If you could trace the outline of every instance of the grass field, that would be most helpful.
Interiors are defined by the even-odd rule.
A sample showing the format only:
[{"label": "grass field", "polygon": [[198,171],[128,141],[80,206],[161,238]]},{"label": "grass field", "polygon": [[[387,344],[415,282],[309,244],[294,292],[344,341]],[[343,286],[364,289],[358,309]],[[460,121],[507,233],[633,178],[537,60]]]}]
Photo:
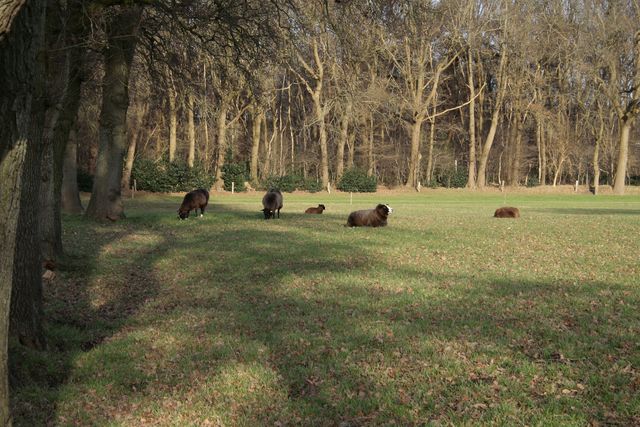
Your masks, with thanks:
[{"label": "grass field", "polygon": [[[127,220],[113,224],[98,224],[71,216],[64,219],[64,240],[67,254],[54,283],[46,287],[49,346],[48,352],[13,351],[11,363],[14,374],[13,407],[16,425],[152,425],[156,426],[261,425],[357,426],[364,425],[640,425],[640,196],[470,194],[465,192],[426,191],[415,193],[354,195],[352,206],[348,194],[286,195],[280,220],[263,221],[259,194],[213,196],[204,219],[176,220],[181,197],[149,196],[127,200]],[[353,229],[342,227],[350,210],[374,207],[380,201],[395,208],[387,228]],[[502,205],[519,206],[522,219],[492,219],[493,210]],[[304,208],[322,203],[328,207],[323,215],[303,215]]]}]

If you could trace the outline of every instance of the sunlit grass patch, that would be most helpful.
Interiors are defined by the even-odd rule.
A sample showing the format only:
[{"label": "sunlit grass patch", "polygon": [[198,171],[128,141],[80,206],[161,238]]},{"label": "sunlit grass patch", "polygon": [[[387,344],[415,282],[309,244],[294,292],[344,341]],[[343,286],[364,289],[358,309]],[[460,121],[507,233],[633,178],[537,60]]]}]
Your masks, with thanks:
[{"label": "sunlit grass patch", "polygon": [[[26,354],[20,372],[47,372],[15,389],[16,424],[22,425],[51,421],[64,425],[346,425],[486,424],[583,425],[593,421],[626,425],[640,424],[640,343],[638,235],[640,228],[640,199],[604,197],[478,194],[426,191],[419,194],[294,194],[285,194],[281,219],[263,221],[259,194],[213,195],[205,217],[179,221],[175,213],[180,196],[149,196],[128,201],[126,221],[105,225],[70,217],[65,219],[66,258],[56,283],[47,291],[51,351],[38,355]],[[388,228],[344,228],[349,211],[373,207],[380,201],[394,207]],[[505,205],[519,206],[523,217],[517,220],[493,219],[494,208]],[[322,203],[328,207],[322,215],[303,215],[304,209]]]}]

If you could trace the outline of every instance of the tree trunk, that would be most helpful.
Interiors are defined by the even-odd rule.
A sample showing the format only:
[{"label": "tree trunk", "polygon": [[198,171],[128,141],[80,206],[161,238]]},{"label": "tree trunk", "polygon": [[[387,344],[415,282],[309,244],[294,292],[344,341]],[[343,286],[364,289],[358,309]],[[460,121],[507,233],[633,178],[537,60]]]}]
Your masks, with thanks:
[{"label": "tree trunk", "polygon": [[485,187],[486,183],[486,172],[490,151],[495,138],[496,133],[499,122],[502,103],[506,89],[506,78],[505,74],[506,60],[507,57],[505,49],[502,49],[502,55],[500,61],[498,74],[499,84],[498,91],[491,120],[491,124],[485,141],[482,147],[481,153],[478,165],[477,187],[481,189]]},{"label": "tree trunk", "polygon": [[420,149],[422,120],[417,119],[411,126],[411,148],[407,182],[405,186],[409,188],[416,188],[417,184],[418,170]]},{"label": "tree trunk", "polygon": [[169,112],[169,162],[173,163],[176,159],[177,143],[177,94],[171,71],[169,71],[170,79],[170,85],[168,90]]},{"label": "tree trunk", "polygon": [[356,143],[356,139],[354,134],[349,136],[348,143],[348,147],[347,168],[351,170],[354,166],[355,155]]},{"label": "tree trunk", "polygon": [[264,110],[258,107],[254,107],[253,111],[252,134],[252,144],[250,166],[250,177],[252,182],[256,183],[259,181],[258,174],[258,165],[259,155],[261,126],[264,119]]},{"label": "tree trunk", "polygon": [[599,104],[599,114],[600,124],[597,137],[596,138],[592,161],[593,165],[593,194],[598,196],[600,175],[599,158],[599,154],[601,142],[604,137],[604,118],[602,109]]},{"label": "tree trunk", "polygon": [[373,176],[375,171],[375,164],[373,148],[374,144],[374,122],[373,115],[371,112],[369,115],[367,146],[367,166],[368,164],[367,173],[368,176]]},{"label": "tree trunk", "polygon": [[224,187],[222,179],[222,169],[224,165],[226,152],[226,141],[227,119],[228,106],[226,102],[222,101],[220,105],[217,121],[218,151],[215,171],[215,188],[220,189]]},{"label": "tree trunk", "polygon": [[[75,122],[79,105],[81,81],[80,73],[82,52],[76,47],[61,49],[67,45],[73,45],[77,37],[83,37],[80,22],[82,10],[76,4],[66,7],[57,0],[50,0],[47,7],[47,35],[48,39],[47,70],[47,110],[45,114],[45,128],[43,136],[43,156],[41,170],[41,182],[38,215],[43,260],[54,261],[62,254],[61,193],[64,154],[71,128]],[[65,29],[76,33],[64,33]]]},{"label": "tree trunk", "polygon": [[187,163],[190,168],[194,167],[195,159],[195,155],[196,137],[195,133],[194,110],[194,100],[193,95],[189,92],[187,100],[187,111],[188,129],[189,149]]},{"label": "tree trunk", "polygon": [[321,104],[320,97],[321,89],[317,89],[317,96],[313,95],[314,105],[314,110],[318,126],[321,160],[321,179],[322,187],[326,189],[329,182],[328,146],[325,118],[325,110]]},{"label": "tree trunk", "polygon": [[433,98],[433,104],[432,117],[428,120],[430,120],[430,127],[429,142],[427,156],[426,177],[426,181],[429,186],[432,180],[434,164],[433,155],[435,139],[435,126],[436,122],[437,102],[437,96]]},{"label": "tree trunk", "polygon": [[518,186],[520,179],[520,168],[522,147],[521,149],[522,141],[522,132],[521,113],[516,109],[512,126],[514,127],[513,132],[514,136],[512,139],[513,143],[511,153],[510,170],[509,177],[511,186]]},{"label": "tree trunk", "polygon": [[469,153],[468,178],[467,187],[471,189],[476,189],[476,134],[475,129],[476,125],[475,120],[475,89],[473,75],[473,67],[471,49],[468,49],[468,81],[470,101],[469,106],[469,123],[468,127],[469,131]]},{"label": "tree trunk", "polygon": [[28,191],[39,186],[40,141],[44,120],[43,114],[44,68],[40,55],[44,47],[44,32],[45,2],[36,0],[27,2],[15,1],[4,1],[0,7],[0,252],[0,357],[0,425],[10,426],[12,422],[9,407],[9,395],[7,361],[7,351],[10,317],[9,318],[12,287],[18,285],[14,273],[17,267],[18,242],[25,239],[35,244],[27,258],[39,258],[37,226],[24,230],[28,235],[20,235],[20,220],[23,216],[36,217],[33,211],[37,202],[37,193],[30,195],[32,204],[29,213],[25,213],[26,201],[22,199]]},{"label": "tree trunk", "polygon": [[141,17],[142,8],[136,5],[124,7],[108,24],[108,48],[104,53],[105,69],[102,107],[100,119],[99,148],[92,194],[86,213],[88,217],[100,220],[108,219],[114,221],[124,217],[124,210],[121,194],[123,159],[126,146],[126,117],[129,104],[128,84],[131,65],[137,42],[137,31]]},{"label": "tree trunk", "polygon": [[129,140],[122,180],[122,189],[125,190],[130,188],[131,175],[137,148],[137,142],[140,138],[147,113],[149,107],[148,103],[143,101],[142,105],[137,105],[134,116],[132,118],[128,131]]},{"label": "tree trunk", "polygon": [[63,212],[74,214],[79,214],[83,212],[83,209],[79,195],[77,180],[77,143],[75,131],[71,131],[68,140],[64,156],[62,177],[61,200],[61,207]]},{"label": "tree trunk", "polygon": [[348,132],[351,113],[352,107],[351,101],[349,99],[346,104],[344,113],[342,118],[340,131],[340,135],[338,141],[336,155],[336,182],[339,182],[343,174],[344,170],[344,154],[345,146],[347,142],[348,138]]},{"label": "tree trunk", "polygon": [[617,162],[613,190],[614,194],[620,195],[624,195],[627,168],[629,145],[629,139],[631,127],[631,120],[624,120],[621,124]]},{"label": "tree trunk", "polygon": [[135,156],[137,147],[137,141],[139,137],[139,131],[132,131],[129,137],[129,143],[127,151],[124,169],[122,179],[121,186],[124,191],[130,188],[131,175],[133,166],[135,160]]}]

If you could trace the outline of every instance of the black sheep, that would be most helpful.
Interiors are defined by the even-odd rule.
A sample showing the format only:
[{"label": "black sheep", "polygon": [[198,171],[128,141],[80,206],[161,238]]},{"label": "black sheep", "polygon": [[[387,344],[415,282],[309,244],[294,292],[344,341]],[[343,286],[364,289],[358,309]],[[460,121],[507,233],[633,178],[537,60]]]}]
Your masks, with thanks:
[{"label": "black sheep", "polygon": [[270,189],[263,197],[262,201],[263,207],[262,211],[263,211],[265,219],[275,218],[276,210],[279,218],[280,209],[283,207],[283,199],[282,195],[280,191],[276,189]]},{"label": "black sheep", "polygon": [[184,220],[188,218],[191,210],[195,210],[197,216],[197,209],[200,208],[200,216],[203,216],[205,209],[208,204],[209,198],[209,192],[204,189],[198,189],[190,192],[186,194],[180,207],[178,211],[179,218]]},{"label": "black sheep", "polygon": [[354,211],[349,215],[346,226],[352,227],[361,226],[381,227],[387,225],[387,219],[393,210],[390,206],[382,204],[378,204],[375,209]]}]

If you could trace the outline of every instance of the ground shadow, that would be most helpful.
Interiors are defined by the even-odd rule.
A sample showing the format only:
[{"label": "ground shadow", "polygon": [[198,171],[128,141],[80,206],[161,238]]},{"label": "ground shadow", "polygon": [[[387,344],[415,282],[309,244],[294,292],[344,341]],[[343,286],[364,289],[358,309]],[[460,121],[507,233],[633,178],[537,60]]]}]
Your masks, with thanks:
[{"label": "ground shadow", "polygon": [[[12,387],[18,398],[13,397],[12,410],[15,426],[49,425],[53,420],[59,389],[67,381],[72,369],[73,360],[81,353],[90,351],[115,333],[150,300],[157,295],[159,284],[152,270],[146,267],[149,256],[161,256],[169,243],[166,235],[159,237],[156,243],[125,253],[119,252],[119,242],[132,236],[138,231],[126,220],[115,225],[102,224],[76,216],[64,216],[63,239],[65,253],[58,262],[55,281],[44,284],[45,314],[45,331],[49,347],[44,351],[35,351],[13,343],[10,349],[10,365],[15,382]],[[21,388],[27,392],[33,387],[40,387],[42,395],[38,400],[38,411],[34,411],[31,402],[19,401]],[[112,264],[107,273],[101,263]]]},{"label": "ground shadow", "polygon": [[[198,381],[213,381],[214,389],[204,399],[208,406],[220,404],[223,411],[233,411],[243,421],[264,424],[351,425],[410,424],[467,420],[493,422],[491,404],[513,404],[515,413],[505,424],[535,422],[526,418],[527,410],[553,414],[560,423],[566,407],[574,407],[578,421],[595,421],[634,425],[633,402],[619,398],[634,396],[635,378],[611,367],[638,364],[638,352],[632,345],[637,329],[616,326],[624,315],[625,325],[638,318],[638,295],[622,296],[626,290],[611,283],[583,282],[578,287],[560,281],[528,280],[505,276],[499,279],[459,274],[445,274],[400,264],[391,266],[380,263],[380,249],[389,233],[412,233],[406,230],[380,229],[347,230],[336,224],[343,216],[322,214],[322,219],[300,213],[289,213],[278,220],[264,221],[257,212],[215,204],[202,220],[166,223],[165,212],[127,219],[131,227],[161,236],[142,254],[130,255],[119,268],[150,278],[149,289],[132,296],[133,311],[122,310],[129,295],[121,286],[111,302],[96,310],[90,281],[83,279],[105,262],[105,252],[123,250],[110,244],[127,237],[128,230],[90,236],[100,242],[93,251],[69,264],[78,270],[69,273],[71,294],[78,293],[79,302],[71,301],[66,294],[54,296],[52,316],[77,328],[92,328],[91,319],[105,319],[115,334],[144,304],[146,313],[135,318],[136,327],[156,330],[171,338],[161,351],[158,343],[142,341],[136,345],[153,361],[152,370],[132,366],[147,363],[140,355],[116,354],[119,365],[103,373],[114,386],[112,397],[133,399],[146,397],[155,401],[191,394]],[[269,404],[252,404],[215,398],[215,393],[225,393],[224,373],[239,366],[257,366],[274,372],[276,385],[286,391],[268,395]],[[403,279],[390,286],[383,278],[390,272]],[[563,372],[575,385],[561,385],[556,372]],[[470,389],[487,400],[480,402],[467,396]],[[167,268],[160,264],[170,259],[176,261]],[[564,406],[558,405],[559,399],[573,399]],[[126,283],[124,272],[113,277]],[[333,238],[348,231],[350,238]],[[586,390],[578,389],[575,383],[585,384]],[[73,310],[57,312],[70,304]],[[98,340],[92,345],[111,346]]]}]

